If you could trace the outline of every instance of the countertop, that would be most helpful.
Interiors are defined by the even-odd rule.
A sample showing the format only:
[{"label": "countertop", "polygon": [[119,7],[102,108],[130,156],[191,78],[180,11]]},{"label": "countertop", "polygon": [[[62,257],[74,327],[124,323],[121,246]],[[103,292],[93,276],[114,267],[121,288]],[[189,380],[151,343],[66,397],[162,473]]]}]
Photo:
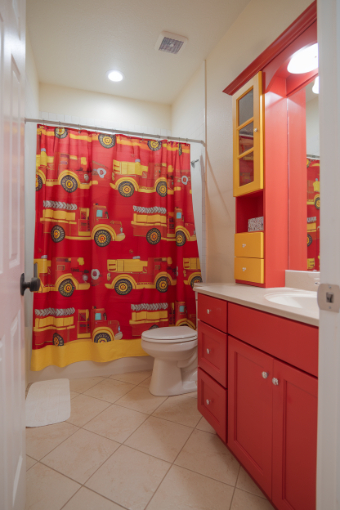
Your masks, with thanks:
[{"label": "countertop", "polygon": [[[316,299],[316,292],[285,287],[275,288],[261,288],[253,286],[244,285],[233,283],[225,284],[221,283],[201,284],[195,285],[194,290],[199,293],[228,301],[286,318],[319,327],[319,310]],[[315,297],[315,305],[309,307],[299,308],[275,303],[267,300],[265,296],[271,294],[288,293],[286,292],[307,294]]]}]

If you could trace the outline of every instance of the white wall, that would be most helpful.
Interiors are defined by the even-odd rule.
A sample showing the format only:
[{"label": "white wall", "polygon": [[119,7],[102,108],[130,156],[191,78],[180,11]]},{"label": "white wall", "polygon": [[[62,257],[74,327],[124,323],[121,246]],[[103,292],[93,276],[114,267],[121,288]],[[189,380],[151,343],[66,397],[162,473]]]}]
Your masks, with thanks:
[{"label": "white wall", "polygon": [[171,109],[170,105],[124,98],[110,95],[48,84],[40,84],[39,96],[40,111],[44,120],[53,120],[104,127],[126,131],[133,131],[158,135],[171,136]]},{"label": "white wall", "polygon": [[234,79],[294,21],[310,4],[312,0],[251,0],[225,35],[208,56],[206,62],[207,104],[206,114],[207,118],[207,159],[206,163],[207,179],[207,280],[211,282],[233,282],[235,214],[235,202],[233,198],[232,164],[233,148],[232,117],[232,98],[221,91]]},{"label": "white wall", "polygon": [[306,102],[306,136],[307,154],[309,155],[320,156],[320,140],[319,117],[319,99],[317,95],[315,98],[311,100]]},{"label": "white wall", "polygon": [[[205,141],[205,62],[203,62],[176,99],[172,106],[172,136],[195,139]],[[192,188],[192,193],[196,232],[203,280],[206,281],[206,243],[205,214],[205,146],[198,143],[191,143],[191,161],[199,161],[191,166]]]}]

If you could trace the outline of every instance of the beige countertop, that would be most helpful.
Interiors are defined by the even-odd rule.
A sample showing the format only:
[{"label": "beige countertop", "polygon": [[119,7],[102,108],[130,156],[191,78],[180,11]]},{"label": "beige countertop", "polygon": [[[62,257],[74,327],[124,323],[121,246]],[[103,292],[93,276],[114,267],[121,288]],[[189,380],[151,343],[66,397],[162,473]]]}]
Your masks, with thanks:
[{"label": "beige countertop", "polygon": [[[194,290],[199,293],[228,301],[276,315],[315,326],[319,327],[319,309],[317,303],[316,292],[303,290],[299,290],[295,288],[282,287],[278,288],[263,288],[233,283],[225,284],[221,283],[201,284],[195,285]],[[302,294],[307,297],[307,301],[310,300],[310,305],[301,307],[289,306],[269,301],[266,297],[276,294],[288,295],[292,296]]]}]

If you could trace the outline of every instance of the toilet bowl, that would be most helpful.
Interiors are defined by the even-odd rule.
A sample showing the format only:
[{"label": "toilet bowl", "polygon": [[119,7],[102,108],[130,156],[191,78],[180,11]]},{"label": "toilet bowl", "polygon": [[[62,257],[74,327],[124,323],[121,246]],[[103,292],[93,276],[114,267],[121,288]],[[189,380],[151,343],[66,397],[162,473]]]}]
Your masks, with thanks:
[{"label": "toilet bowl", "polygon": [[187,326],[181,326],[179,327],[167,327],[154,329],[143,332],[141,345],[145,352],[154,358],[154,364],[149,391],[156,396],[164,396],[179,395],[197,390],[197,332]]}]

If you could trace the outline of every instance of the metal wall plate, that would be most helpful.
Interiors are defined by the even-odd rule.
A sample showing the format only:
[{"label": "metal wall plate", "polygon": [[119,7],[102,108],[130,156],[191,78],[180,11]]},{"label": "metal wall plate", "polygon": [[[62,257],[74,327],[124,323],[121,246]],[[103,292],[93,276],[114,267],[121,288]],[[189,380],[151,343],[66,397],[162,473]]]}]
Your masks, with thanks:
[{"label": "metal wall plate", "polygon": [[324,310],[339,313],[340,305],[340,288],[338,285],[330,284],[320,284],[318,288],[317,299],[318,305],[320,310]]}]

